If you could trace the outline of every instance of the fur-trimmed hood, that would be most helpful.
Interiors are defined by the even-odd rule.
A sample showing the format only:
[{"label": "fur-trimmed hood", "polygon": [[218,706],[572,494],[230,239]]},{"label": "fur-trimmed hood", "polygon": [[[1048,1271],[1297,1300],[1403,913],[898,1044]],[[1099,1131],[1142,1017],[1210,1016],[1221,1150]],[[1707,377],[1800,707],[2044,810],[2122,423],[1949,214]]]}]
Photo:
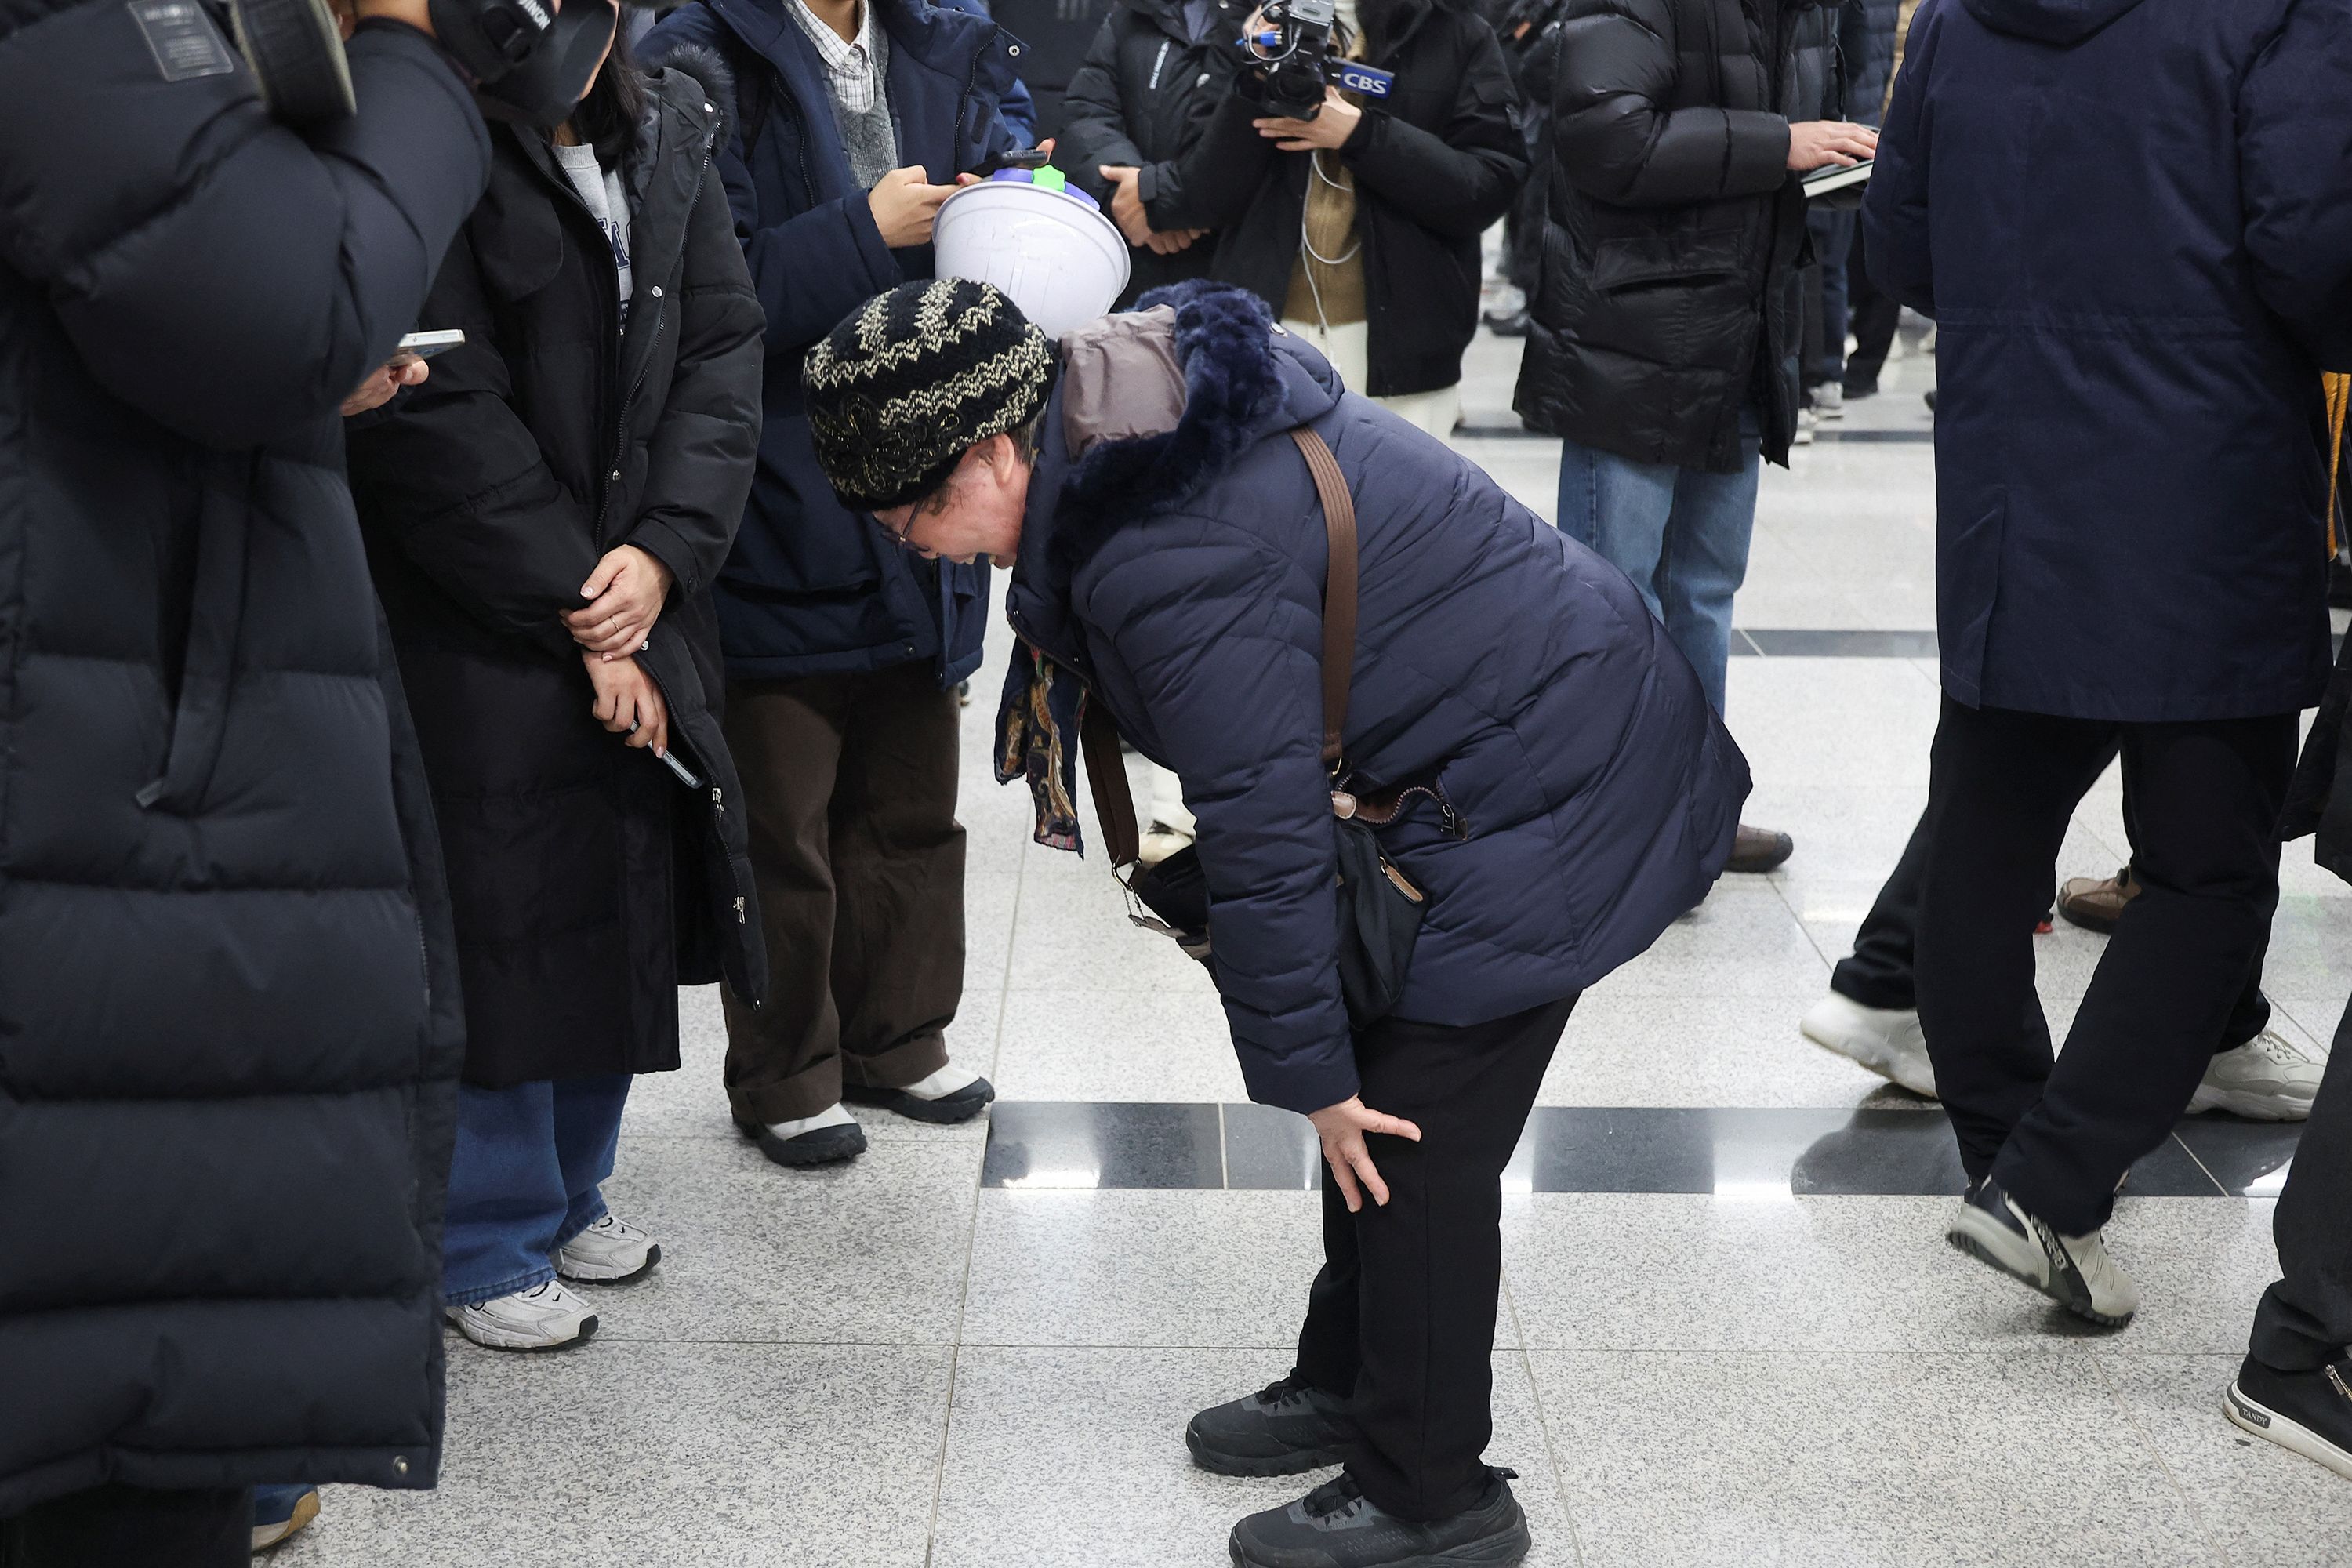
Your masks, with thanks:
[{"label": "fur-trimmed hood", "polygon": [[[1071,563],[1085,557],[1105,532],[1192,499],[1220,477],[1248,447],[1322,416],[1344,389],[1322,356],[1275,324],[1264,301],[1247,289],[1200,279],[1155,291],[1129,311],[1063,340],[1064,382],[1047,416],[1058,420],[1068,461],[1049,500],[1055,554]],[[1180,402],[1172,386],[1137,385],[1115,342],[1119,336],[1160,340],[1140,349],[1172,360],[1182,378]]]}]

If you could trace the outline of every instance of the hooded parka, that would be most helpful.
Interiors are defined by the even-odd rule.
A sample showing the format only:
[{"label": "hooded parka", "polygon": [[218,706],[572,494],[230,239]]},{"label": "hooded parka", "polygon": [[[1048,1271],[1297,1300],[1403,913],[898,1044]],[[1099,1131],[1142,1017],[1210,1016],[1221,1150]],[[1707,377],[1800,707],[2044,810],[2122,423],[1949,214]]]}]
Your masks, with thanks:
[{"label": "hooded parka", "polygon": [[[1390,97],[1365,102],[1362,121],[1336,155],[1354,174],[1369,334],[1366,396],[1404,396],[1457,385],[1465,351],[1476,331],[1483,232],[1504,216],[1528,174],[1528,155],[1510,71],[1490,26],[1464,0],[1369,0],[1365,10],[1385,9],[1377,23],[1368,15],[1369,63],[1396,77]],[[1182,163],[1182,199],[1154,205],[1154,225],[1209,228],[1216,248],[1211,276],[1252,290],[1276,310],[1282,309],[1300,252],[1311,154],[1282,152],[1252,123],[1266,115],[1258,72],[1243,67],[1241,46],[1228,43],[1232,84]]]},{"label": "hooded parka", "polygon": [[[629,207],[633,289],[625,333],[611,243],[536,130],[499,125],[488,189],[444,264],[419,325],[466,331],[466,343],[435,359],[430,378],[352,437],[352,482],[431,778],[452,889],[469,1028],[466,1081],[489,1089],[544,1079],[666,1070],[678,1066],[677,985],[726,979],[753,1003],[765,985],[740,789],[718,719],[722,675],[709,595],[740,518],[758,442],[761,317],[710,159],[726,88],[674,68],[648,77],[644,120],[618,173]],[[662,689],[675,754],[703,781],[690,791],[656,757],[602,728],[581,652],[558,616],[584,604],[579,590],[604,552],[628,543],[667,565],[675,583],[639,661]]]},{"label": "hooded parka", "polygon": [[[1083,679],[1134,747],[1182,779],[1209,889],[1215,978],[1253,1099],[1299,1112],[1324,1109],[1358,1092],[1353,1045],[1338,973],[1332,781],[1322,760],[1321,643],[1328,538],[1310,475],[1287,431],[1307,424],[1333,448],[1354,501],[1360,538],[1360,620],[1345,738],[1346,785],[1362,795],[1413,784],[1435,790],[1452,812],[1419,796],[1380,836],[1389,858],[1430,897],[1396,1016],[1446,1026],[1485,1022],[1573,995],[1636,954],[1703,897],[1727,857],[1749,773],[1686,663],[1622,573],[1529,511],[1451,448],[1341,385],[1328,363],[1241,289],[1195,282],[1161,296],[1174,310],[1115,315],[1104,330],[1159,336],[1155,352],[1073,358],[1047,409],[1007,607],[1027,642]],[[1182,384],[1130,370],[1140,360],[1181,364]],[[1108,436],[1071,410],[1107,410]]]},{"label": "hooded parka", "polygon": [[1533,427],[1634,461],[1731,473],[1742,465],[1741,410],[1752,401],[1759,410],[1764,456],[1784,464],[1795,431],[1801,308],[1796,273],[1809,256],[1802,189],[1788,167],[1790,121],[1820,118],[1833,100],[1837,11],[1808,0],[1571,0],[1556,47],[1547,239],[1514,406]]},{"label": "hooded parka", "polygon": [[1917,13],[1864,212],[1867,261],[1882,288],[1937,320],[1937,609],[1943,690],[1958,703],[2123,722],[2219,721],[2289,713],[2318,701],[2330,668],[2326,595],[2327,453],[2322,370],[2352,368],[2352,35],[2341,0],[2255,0],[2219,6],[2186,0],[1929,0]]},{"label": "hooded parka", "polygon": [[[736,77],[740,104],[715,159],[767,322],[762,439],[746,518],[715,593],[730,672],[760,679],[876,670],[930,658],[946,686],[966,679],[980,663],[989,588],[986,567],[926,563],[894,546],[866,517],[843,507],[818,463],[803,402],[801,368],[807,353],[844,317],[876,294],[932,273],[929,246],[894,251],[883,244],[866,190],[857,188],[835,117],[821,55],[781,0],[694,0],[673,12],[646,40],[644,58],[658,66],[685,47],[716,52]],[[919,0],[868,0],[889,41],[886,88],[902,165],[918,164],[940,184],[1018,143],[997,108],[1013,81],[1024,47],[987,18],[933,7]]]},{"label": "hooded parka", "polygon": [[429,39],[395,23],[364,23],[348,48],[360,113],[302,136],[273,121],[225,34],[198,8],[22,0],[0,12],[0,1518],[110,1481],[152,1489],[230,1489],[268,1480],[430,1487],[437,1475],[443,1408],[439,1251],[463,1026],[430,807],[343,477],[341,401],[390,354],[482,184],[489,150],[470,96]]}]

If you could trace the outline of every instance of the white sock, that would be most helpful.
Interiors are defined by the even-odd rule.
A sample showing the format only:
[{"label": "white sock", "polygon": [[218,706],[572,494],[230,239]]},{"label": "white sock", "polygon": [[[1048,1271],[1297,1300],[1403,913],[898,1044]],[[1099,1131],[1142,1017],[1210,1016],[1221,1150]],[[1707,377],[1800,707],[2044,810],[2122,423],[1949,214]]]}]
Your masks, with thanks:
[{"label": "white sock", "polygon": [[769,1125],[768,1131],[778,1138],[789,1139],[803,1133],[829,1127],[856,1124],[855,1120],[841,1103],[837,1103],[811,1117],[784,1121]]},{"label": "white sock", "polygon": [[924,1079],[906,1087],[905,1091],[915,1098],[927,1100],[937,1100],[956,1093],[979,1081],[981,1074],[950,1062]]}]

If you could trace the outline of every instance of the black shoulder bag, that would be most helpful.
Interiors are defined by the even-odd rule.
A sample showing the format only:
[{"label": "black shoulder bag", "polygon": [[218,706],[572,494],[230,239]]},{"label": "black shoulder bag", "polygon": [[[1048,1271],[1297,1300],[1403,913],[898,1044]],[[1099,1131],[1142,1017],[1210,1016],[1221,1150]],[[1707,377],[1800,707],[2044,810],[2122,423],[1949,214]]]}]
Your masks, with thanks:
[{"label": "black shoulder bag", "polygon": [[[1330,545],[1324,609],[1322,758],[1330,773],[1337,855],[1336,897],[1340,983],[1351,1022],[1360,1029],[1388,1015],[1402,994],[1427,898],[1385,858],[1372,825],[1394,818],[1405,791],[1366,801],[1338,786],[1347,775],[1342,747],[1358,622],[1358,539],[1352,500],[1332,451],[1319,435],[1304,426],[1290,431],[1314,478]],[[1195,849],[1189,847],[1154,866],[1140,865],[1138,823],[1115,724],[1090,694],[1080,731],[1085,763],[1115,875],[1146,912],[1131,913],[1135,923],[1173,937],[1190,955],[1212,966],[1207,883]]]}]

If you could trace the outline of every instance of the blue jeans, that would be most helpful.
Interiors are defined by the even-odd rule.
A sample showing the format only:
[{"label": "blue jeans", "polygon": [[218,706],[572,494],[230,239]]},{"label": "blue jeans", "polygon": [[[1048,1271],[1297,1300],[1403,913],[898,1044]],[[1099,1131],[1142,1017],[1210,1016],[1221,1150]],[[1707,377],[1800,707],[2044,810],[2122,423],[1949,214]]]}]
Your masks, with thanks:
[{"label": "blue jeans", "polygon": [[1739,473],[1726,475],[1670,465],[1642,463],[1564,440],[1560,466],[1558,519],[1559,529],[1624,572],[1696,672],[1716,712],[1723,713],[1734,595],[1745,577],[1760,477],[1760,428],[1752,407],[1741,415],[1743,462]]},{"label": "blue jeans", "polygon": [[448,1189],[444,1248],[444,1298],[449,1306],[472,1305],[530,1289],[554,1278],[551,1254],[607,1213],[599,1188],[612,1172],[631,1075],[620,1074],[526,1083],[497,1091],[460,1086],[457,1136]]}]

